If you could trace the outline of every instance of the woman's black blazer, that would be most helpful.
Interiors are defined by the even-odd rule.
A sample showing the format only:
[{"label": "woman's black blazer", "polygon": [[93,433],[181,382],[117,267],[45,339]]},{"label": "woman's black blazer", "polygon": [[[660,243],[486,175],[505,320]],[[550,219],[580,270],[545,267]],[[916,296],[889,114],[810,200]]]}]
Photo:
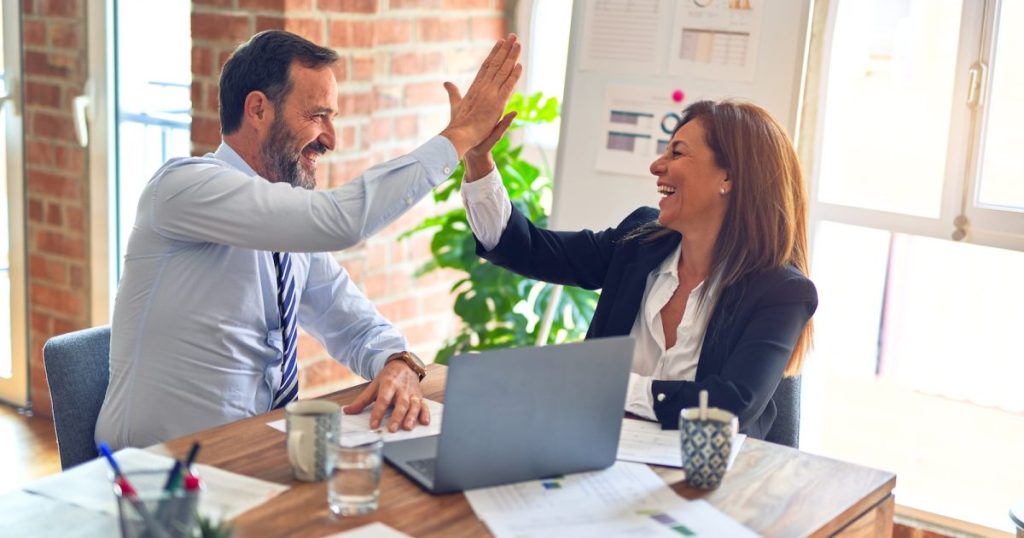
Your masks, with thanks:
[{"label": "woman's black blazer", "polygon": [[[772,398],[798,338],[817,306],[817,294],[813,283],[794,267],[783,267],[749,275],[721,291],[708,324],[694,381],[655,380],[652,384],[654,411],[663,428],[677,428],[680,409],[698,405],[699,390],[708,389],[710,405],[731,411],[739,417],[740,431],[754,438],[764,439],[776,417],[776,406]],[[538,228],[513,207],[511,218],[496,247],[488,252],[477,242],[477,254],[498,265],[533,279],[591,289],[603,289],[586,338],[629,335],[639,310],[648,275],[677,248],[682,235],[674,232],[649,242],[641,238],[623,239],[630,231],[657,218],[658,210],[647,207],[637,209],[617,226],[603,231],[556,232]]]}]

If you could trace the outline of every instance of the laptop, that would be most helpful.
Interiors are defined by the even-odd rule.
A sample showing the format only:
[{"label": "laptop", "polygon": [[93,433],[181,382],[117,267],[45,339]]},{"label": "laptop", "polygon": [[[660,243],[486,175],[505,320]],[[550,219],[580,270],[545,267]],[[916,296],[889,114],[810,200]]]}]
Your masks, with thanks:
[{"label": "laptop", "polygon": [[610,467],[616,456],[635,341],[629,337],[613,337],[570,344],[497,350],[452,357],[449,363],[441,435],[386,443],[383,451],[385,459],[431,493],[440,494]]}]

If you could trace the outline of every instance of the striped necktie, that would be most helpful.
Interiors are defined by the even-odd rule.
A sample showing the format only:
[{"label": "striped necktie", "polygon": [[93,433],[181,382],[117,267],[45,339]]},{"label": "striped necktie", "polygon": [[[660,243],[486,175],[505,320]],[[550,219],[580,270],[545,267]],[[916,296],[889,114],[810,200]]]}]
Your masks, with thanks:
[{"label": "striped necktie", "polygon": [[282,381],[273,399],[273,409],[278,409],[297,399],[298,389],[296,347],[297,339],[296,319],[297,315],[294,278],[292,278],[290,257],[288,253],[273,252],[273,261],[277,272],[278,294],[278,301],[283,339]]}]

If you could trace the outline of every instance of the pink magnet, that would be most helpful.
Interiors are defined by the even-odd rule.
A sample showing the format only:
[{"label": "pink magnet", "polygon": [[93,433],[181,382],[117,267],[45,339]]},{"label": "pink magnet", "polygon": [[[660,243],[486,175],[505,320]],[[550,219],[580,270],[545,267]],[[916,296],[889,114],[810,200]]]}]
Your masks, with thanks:
[{"label": "pink magnet", "polygon": [[672,100],[677,103],[680,103],[684,100],[685,94],[682,90],[676,89],[672,94]]}]

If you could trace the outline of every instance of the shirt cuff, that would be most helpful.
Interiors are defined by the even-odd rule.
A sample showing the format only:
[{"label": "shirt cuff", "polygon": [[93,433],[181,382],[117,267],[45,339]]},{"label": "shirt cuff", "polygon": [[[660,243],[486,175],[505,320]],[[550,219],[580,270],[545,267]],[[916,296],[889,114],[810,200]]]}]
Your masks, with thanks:
[{"label": "shirt cuff", "polygon": [[656,416],[653,409],[652,386],[652,378],[643,376],[632,372],[630,373],[625,410],[641,417],[653,420],[657,420]]},{"label": "shirt cuff", "polygon": [[394,349],[380,352],[373,357],[370,362],[370,371],[373,375],[367,380],[371,380],[379,375],[386,363],[387,359],[393,355],[407,350],[404,349]]},{"label": "shirt cuff", "polygon": [[458,165],[459,161],[457,153],[451,142],[445,136],[437,135],[409,154],[423,164],[427,171],[428,182],[433,186],[437,186],[450,177]]},{"label": "shirt cuff", "polygon": [[496,167],[485,176],[471,183],[463,182],[461,188],[461,194],[466,212],[468,221],[472,231],[486,251],[490,251],[498,244],[511,216],[511,204],[500,174]]}]

